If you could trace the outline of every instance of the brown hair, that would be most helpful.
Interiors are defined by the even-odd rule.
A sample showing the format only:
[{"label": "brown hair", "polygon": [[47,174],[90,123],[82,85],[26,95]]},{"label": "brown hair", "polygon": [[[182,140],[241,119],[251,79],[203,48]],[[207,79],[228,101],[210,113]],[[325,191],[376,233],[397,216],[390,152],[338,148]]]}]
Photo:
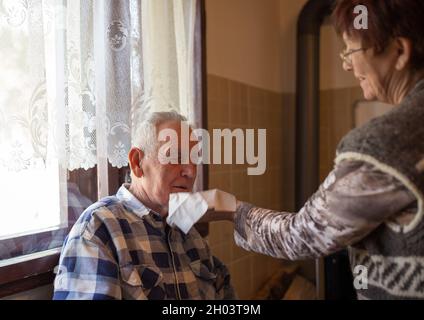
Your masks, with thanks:
[{"label": "brown hair", "polygon": [[[386,48],[390,40],[396,37],[403,37],[411,40],[413,46],[411,60],[411,67],[418,70],[424,68],[424,0],[337,0],[332,16],[334,25],[339,35],[346,32],[349,37],[353,37],[361,40],[363,46],[374,48],[376,54],[382,53]],[[354,29],[354,22],[356,15],[353,9],[358,5],[364,5],[368,11],[368,29]]]}]

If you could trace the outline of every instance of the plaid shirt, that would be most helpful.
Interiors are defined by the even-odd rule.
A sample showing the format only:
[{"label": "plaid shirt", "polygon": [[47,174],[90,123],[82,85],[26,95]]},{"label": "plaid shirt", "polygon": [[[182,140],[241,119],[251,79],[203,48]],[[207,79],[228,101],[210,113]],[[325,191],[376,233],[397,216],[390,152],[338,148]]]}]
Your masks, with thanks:
[{"label": "plaid shirt", "polygon": [[115,196],[107,197],[95,203],[85,210],[72,229],[64,243],[54,284],[54,299],[234,299],[235,295],[231,284],[227,268],[216,258],[212,256],[206,242],[193,227],[186,236],[179,229],[169,228],[160,215],[148,209],[128,191],[127,186],[122,185]]}]

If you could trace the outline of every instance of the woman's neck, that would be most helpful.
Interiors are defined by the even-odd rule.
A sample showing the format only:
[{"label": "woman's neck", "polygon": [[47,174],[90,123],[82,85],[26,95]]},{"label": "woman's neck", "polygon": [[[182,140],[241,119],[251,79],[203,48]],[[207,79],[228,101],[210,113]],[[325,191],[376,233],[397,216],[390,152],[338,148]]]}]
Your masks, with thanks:
[{"label": "woman's neck", "polygon": [[424,71],[419,71],[421,72],[416,72],[410,76],[409,77],[405,77],[397,83],[389,101],[388,101],[390,104],[399,105],[404,99],[415,87],[419,81],[424,79]]}]

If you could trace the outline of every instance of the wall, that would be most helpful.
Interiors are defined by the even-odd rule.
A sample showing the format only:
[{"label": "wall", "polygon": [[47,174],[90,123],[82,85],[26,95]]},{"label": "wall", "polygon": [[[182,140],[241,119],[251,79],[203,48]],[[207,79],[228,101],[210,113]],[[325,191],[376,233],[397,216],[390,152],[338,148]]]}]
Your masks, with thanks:
[{"label": "wall", "polygon": [[[288,121],[292,116],[293,108],[287,107],[293,104],[289,97],[279,93],[255,87],[214,75],[208,75],[208,107],[209,129],[220,128],[267,128],[267,169],[264,175],[258,176],[247,176],[246,165],[211,165],[209,187],[223,190],[233,193],[238,199],[250,202],[262,207],[278,210],[293,210],[293,174],[291,157],[284,158],[282,144],[289,155],[293,154],[294,140]],[[265,282],[282,264],[279,260],[245,251],[235,245],[233,238],[233,225],[226,222],[216,222],[210,224],[209,241],[213,253],[229,267],[237,293],[241,299],[251,298]]]},{"label": "wall", "polygon": [[258,0],[206,0],[207,30],[207,59],[208,73],[261,88],[278,92],[295,93],[296,51],[296,41],[297,19],[300,12],[307,0],[268,0],[264,1]]},{"label": "wall", "polygon": [[[267,128],[267,170],[263,176],[247,176],[245,166],[237,165],[210,166],[210,188],[218,188],[233,193],[240,199],[264,207],[281,211],[294,212],[294,159],[295,101],[296,29],[297,17],[306,0],[266,0],[206,0],[207,38],[208,104],[208,128]],[[251,298],[271,275],[285,262],[265,256],[244,251],[234,244],[232,224],[224,222],[210,224],[209,240],[213,253],[223,260],[230,270],[236,290],[242,299]],[[313,263],[305,263],[308,276],[313,278]]]},{"label": "wall", "polygon": [[260,1],[256,0],[206,0],[207,38],[207,63],[208,73],[262,88],[277,91],[281,91],[281,61],[279,47],[279,2],[275,0]]},{"label": "wall", "polygon": [[335,156],[335,152],[340,139],[355,126],[355,105],[363,99],[362,91],[352,73],[344,71],[342,67],[342,62],[339,56],[344,47],[343,41],[337,36],[328,19],[321,29],[320,62],[320,167],[320,178],[322,182],[333,167],[333,160]]},{"label": "wall", "polygon": [[297,52],[297,23],[298,17],[303,7],[307,2],[307,0],[279,0],[279,29],[281,65],[282,81],[280,90],[285,93],[290,93],[294,94],[296,90],[296,74]]},{"label": "wall", "polygon": [[338,142],[348,131],[355,127],[364,123],[372,118],[383,114],[393,108],[393,106],[376,102],[365,102],[362,91],[352,72],[347,72],[343,70],[341,60],[338,55],[343,49],[344,45],[342,40],[337,36],[332,26],[327,22],[321,27],[320,66],[322,71],[320,74],[320,177],[322,181],[332,168],[334,157]]},{"label": "wall", "polygon": [[344,47],[344,43],[340,37],[338,37],[333,27],[330,23],[329,19],[327,19],[321,28],[321,32],[320,39],[321,43],[320,48],[320,68],[323,72],[320,72],[320,84],[321,90],[336,89],[349,88],[358,87],[358,83],[352,72],[347,72],[342,69],[342,61],[340,58],[339,53],[343,51]]}]

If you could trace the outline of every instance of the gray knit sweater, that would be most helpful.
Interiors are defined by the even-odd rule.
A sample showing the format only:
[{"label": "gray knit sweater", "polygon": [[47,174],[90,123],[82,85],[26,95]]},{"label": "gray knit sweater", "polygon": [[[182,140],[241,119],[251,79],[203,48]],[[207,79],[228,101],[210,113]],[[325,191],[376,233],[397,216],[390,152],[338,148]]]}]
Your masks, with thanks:
[{"label": "gray knit sweater", "polygon": [[382,225],[375,231],[351,248],[351,264],[353,268],[358,265],[367,266],[369,281],[368,290],[361,290],[362,296],[370,298],[424,298],[424,194],[424,81],[421,81],[404,100],[401,105],[383,116],[375,119],[348,134],[341,142],[338,148],[336,162],[344,160],[360,160],[373,164],[382,171],[395,177],[404,184],[417,199],[418,210],[413,219],[406,226],[393,223],[386,223]]}]

